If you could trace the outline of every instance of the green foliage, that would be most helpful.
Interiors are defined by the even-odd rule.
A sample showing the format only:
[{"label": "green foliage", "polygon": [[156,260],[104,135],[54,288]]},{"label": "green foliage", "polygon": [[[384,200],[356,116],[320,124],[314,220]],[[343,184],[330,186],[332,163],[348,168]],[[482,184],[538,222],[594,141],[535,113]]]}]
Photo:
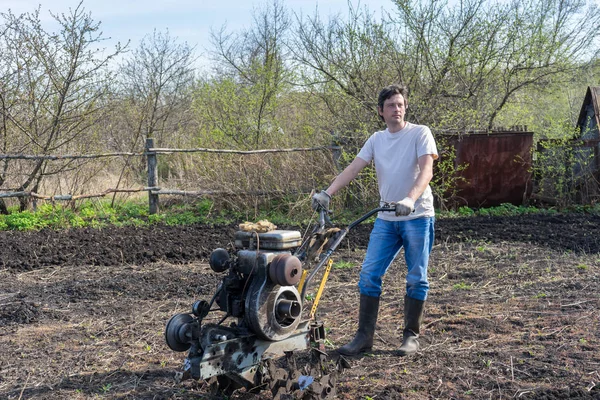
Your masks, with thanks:
[{"label": "green foliage", "polygon": [[457,212],[459,216],[463,216],[467,217],[475,215],[475,211],[472,209],[466,206],[463,206],[459,208]]},{"label": "green foliage", "polygon": [[[206,221],[206,215],[194,213],[191,207],[187,209],[178,209],[168,210],[161,214],[148,216],[148,206],[136,201],[131,201],[118,204],[111,208],[108,201],[100,203],[87,202],[82,204],[78,210],[64,207],[59,204],[46,203],[38,207],[37,211],[29,211],[19,212],[15,210],[7,215],[0,215],[0,229],[15,230],[36,230],[44,228],[63,229],[85,227],[100,228],[109,224],[118,226],[127,225],[142,226],[150,223],[185,224]],[[206,208],[206,203],[198,209]]]},{"label": "green foliage", "polygon": [[472,285],[465,282],[462,282],[455,284],[452,286],[454,290],[470,290],[472,289]]},{"label": "green foliage", "polygon": [[106,394],[111,391],[112,385],[111,383],[106,383],[108,384],[103,385],[101,389],[101,392],[104,394]]},{"label": "green foliage", "polygon": [[143,217],[147,217],[148,213],[147,204],[143,204],[136,202],[131,201],[116,205],[115,210],[114,210],[116,214],[120,215],[120,219],[139,218]]},{"label": "green foliage", "polygon": [[[337,194],[332,200],[331,206],[336,215],[341,214],[348,214],[348,210],[361,210],[365,211],[370,208],[374,208],[379,203],[379,195],[376,172],[372,165],[368,165],[360,173],[350,184]],[[357,150],[349,151],[344,150],[341,155],[338,161],[340,171],[351,163],[355,158]],[[328,184],[321,185],[325,188]],[[333,178],[328,177],[330,181]]]},{"label": "green foliage", "polygon": [[479,215],[486,216],[512,216],[539,212],[537,208],[529,206],[516,206],[512,204],[508,203],[504,203],[500,205],[501,206],[480,209],[478,212]]},{"label": "green foliage", "polygon": [[162,222],[168,225],[186,225],[195,223],[200,221],[200,217],[191,211],[184,211],[182,212],[178,212],[174,214],[167,215]]},{"label": "green foliage", "polygon": [[439,208],[446,210],[455,208],[457,201],[458,185],[466,180],[460,176],[460,172],[466,169],[469,165],[456,165],[456,150],[454,146],[449,143],[449,137],[442,135],[436,135],[436,144],[438,148],[439,158],[434,164],[434,175],[430,183],[434,197]]},{"label": "green foliage", "polygon": [[[538,213],[554,213],[558,211],[555,209],[549,209],[537,208],[532,206],[522,205],[518,206],[508,203],[504,203],[494,207],[474,209],[464,206],[460,207],[457,211],[443,211],[436,214],[441,217],[447,217],[451,218],[460,217],[487,216],[513,216]],[[592,208],[585,208],[590,212],[594,209]]]},{"label": "green foliage", "polygon": [[[122,226],[126,225],[143,226],[150,224],[184,225],[191,224],[230,224],[245,221],[256,221],[266,219],[278,226],[307,226],[315,223],[317,217],[306,202],[304,212],[296,212],[292,202],[282,201],[285,206],[277,207],[276,202],[266,203],[260,208],[233,210],[218,207],[209,199],[203,199],[195,203],[188,203],[161,207],[160,214],[148,215],[148,205],[139,200],[123,202],[111,207],[109,201],[99,202],[84,202],[77,208],[48,203],[40,205],[36,211],[19,212],[11,207],[9,215],[0,215],[0,230],[37,230],[45,228],[56,229],[64,229],[85,227],[100,228],[109,225]],[[560,209],[541,209],[529,206],[515,206],[511,204],[504,204],[497,207],[477,209],[462,207],[455,211],[437,212],[437,218],[464,218],[478,216],[512,216],[533,213],[582,212],[600,215],[600,205],[575,207]],[[346,225],[364,214],[368,210],[360,205],[332,215],[333,223],[339,226]],[[349,268],[353,266],[339,261],[333,268]],[[375,215],[363,223],[369,224],[374,221]]]},{"label": "green foliage", "polygon": [[12,230],[27,230],[38,229],[43,227],[35,216],[35,214],[29,211],[25,211],[21,213],[15,213],[4,216],[3,215],[4,223],[8,228]]},{"label": "green foliage", "polygon": [[333,265],[333,269],[351,269],[355,267],[356,266],[354,263],[346,261],[341,260],[336,262]]},{"label": "green foliage", "polygon": [[277,112],[281,102],[282,94],[291,89],[292,70],[285,67],[285,40],[291,21],[282,2],[274,1],[262,9],[254,11],[255,26],[238,32],[226,32],[225,27],[212,34],[216,60],[214,76],[202,80],[194,94],[194,110],[207,127],[202,131],[211,142],[226,138],[229,145],[232,139],[236,147],[242,149],[256,149],[277,141],[277,137],[281,135],[281,124]]},{"label": "green foliage", "polygon": [[538,183],[537,192],[540,196],[550,199],[562,207],[577,204],[585,204],[598,197],[599,183],[595,180],[594,169],[594,153],[593,148],[587,147],[579,140],[573,139],[580,136],[578,130],[573,128],[569,129],[565,127],[563,131],[569,133],[561,138],[542,140],[538,144],[539,150],[535,155],[536,159],[534,165],[534,175]]}]

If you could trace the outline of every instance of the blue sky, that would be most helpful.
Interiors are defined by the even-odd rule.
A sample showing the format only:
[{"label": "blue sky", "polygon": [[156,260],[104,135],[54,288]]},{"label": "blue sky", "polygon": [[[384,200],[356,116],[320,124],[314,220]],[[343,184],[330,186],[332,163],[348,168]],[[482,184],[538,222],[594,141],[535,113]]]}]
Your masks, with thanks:
[{"label": "blue sky", "polygon": [[[209,37],[211,28],[216,30],[226,24],[229,31],[236,31],[240,28],[252,26],[252,10],[264,5],[266,0],[253,1],[235,0],[220,1],[216,0],[84,0],[83,5],[87,11],[91,11],[94,21],[100,21],[103,36],[112,38],[105,44],[110,49],[117,41],[124,43],[131,39],[130,48],[135,48],[144,36],[152,33],[154,29],[164,32],[168,29],[171,36],[182,42],[197,46],[197,53],[200,57],[210,45]],[[50,11],[54,13],[63,13],[77,6],[80,0],[0,0],[0,11],[11,9],[14,14],[32,12],[41,4],[41,17],[47,24],[47,29],[52,30]],[[346,13],[348,6],[347,0],[283,0],[288,9],[297,13],[313,14],[317,5],[321,16],[326,16]],[[352,4],[366,6],[378,17],[382,10],[391,11],[396,8],[391,0],[353,0]]]}]

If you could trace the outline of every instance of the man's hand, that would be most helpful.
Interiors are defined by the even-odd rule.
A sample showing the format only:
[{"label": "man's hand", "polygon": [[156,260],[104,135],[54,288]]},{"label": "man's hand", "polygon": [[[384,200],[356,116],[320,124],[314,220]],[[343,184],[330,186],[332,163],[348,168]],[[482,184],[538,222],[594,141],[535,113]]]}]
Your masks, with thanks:
[{"label": "man's hand", "polygon": [[324,210],[329,210],[329,205],[331,198],[331,196],[324,190],[320,191],[322,192],[317,193],[312,196],[312,208],[317,211],[321,208],[326,209]]},{"label": "man's hand", "polygon": [[405,198],[399,202],[395,203],[395,215],[398,216],[406,216],[410,214],[414,211],[414,201],[409,197]]}]

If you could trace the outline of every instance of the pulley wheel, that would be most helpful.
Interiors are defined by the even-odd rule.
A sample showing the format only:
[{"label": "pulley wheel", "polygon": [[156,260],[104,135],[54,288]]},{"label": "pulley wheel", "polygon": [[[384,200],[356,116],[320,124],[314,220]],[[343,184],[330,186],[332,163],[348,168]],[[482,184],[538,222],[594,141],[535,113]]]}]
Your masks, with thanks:
[{"label": "pulley wheel", "polygon": [[290,254],[281,254],[274,257],[269,268],[269,276],[272,282],[282,286],[292,286],[297,284],[300,280],[302,273],[302,263],[297,257]]},{"label": "pulley wheel", "polygon": [[294,286],[281,286],[272,282],[267,282],[256,280],[252,285],[246,298],[246,312],[244,317],[253,332],[263,339],[274,341],[280,341],[290,336],[297,327],[301,319],[302,303],[300,299],[300,295]]},{"label": "pulley wheel", "polygon": [[187,351],[192,346],[187,340],[186,332],[189,328],[189,324],[194,318],[188,314],[175,314],[167,323],[165,331],[165,339],[168,346],[173,350],[179,352]]}]

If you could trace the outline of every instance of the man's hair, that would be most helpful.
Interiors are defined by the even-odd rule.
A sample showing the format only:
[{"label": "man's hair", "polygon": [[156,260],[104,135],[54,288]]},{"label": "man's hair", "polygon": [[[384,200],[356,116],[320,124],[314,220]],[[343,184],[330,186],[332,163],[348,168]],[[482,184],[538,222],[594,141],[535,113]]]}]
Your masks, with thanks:
[{"label": "man's hair", "polygon": [[408,93],[408,90],[406,86],[395,84],[393,84],[383,88],[380,92],[378,98],[378,107],[382,110],[385,101],[395,95],[399,94],[403,96],[406,105]]}]

